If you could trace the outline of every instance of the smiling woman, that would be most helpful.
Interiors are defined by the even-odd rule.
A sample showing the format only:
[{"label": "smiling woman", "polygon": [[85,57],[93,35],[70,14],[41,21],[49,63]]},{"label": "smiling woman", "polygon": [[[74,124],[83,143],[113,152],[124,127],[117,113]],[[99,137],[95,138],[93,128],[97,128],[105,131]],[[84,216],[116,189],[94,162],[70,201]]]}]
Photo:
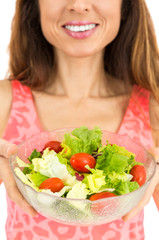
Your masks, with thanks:
[{"label": "smiling woman", "polygon": [[[97,53],[112,41],[116,37],[119,30],[120,25],[121,11],[121,0],[114,0],[108,1],[102,0],[98,2],[86,1],[69,1],[71,2],[63,1],[60,2],[57,0],[54,1],[54,6],[52,6],[52,1],[48,0],[44,2],[43,0],[39,1],[41,23],[42,27],[42,31],[45,37],[51,45],[53,45],[58,49],[69,55],[74,56],[88,56],[93,53]],[[75,41],[75,39],[81,39],[81,41]],[[73,16],[75,12],[76,12],[76,16]]]},{"label": "smiling woman", "polygon": [[[158,48],[153,26],[150,15],[144,0],[102,0],[98,1],[90,0],[39,0],[31,1],[17,0],[15,14],[12,26],[11,39],[9,47],[9,66],[8,79],[0,82],[0,137],[1,135],[0,149],[4,149],[4,154],[0,151],[0,155],[6,155],[7,149],[11,150],[13,143],[18,144],[34,134],[44,130],[49,132],[53,129],[74,126],[86,125],[92,128],[97,125],[106,130],[128,135],[133,139],[147,148],[159,146],[158,130],[159,118],[159,78],[159,69],[158,65],[159,59]],[[127,214],[124,219],[131,219],[126,222],[120,219],[111,223],[100,226],[88,226],[84,232],[82,227],[64,225],[43,217],[38,213],[35,217],[35,210],[26,202],[18,191],[9,168],[8,160],[5,156],[0,158],[0,177],[6,186],[7,196],[8,212],[6,230],[8,240],[19,239],[39,239],[39,235],[42,240],[51,239],[93,239],[97,240],[110,238],[115,239],[144,239],[143,216],[143,209],[153,194],[157,195],[156,187],[159,181],[158,177],[159,173],[158,168],[148,191],[141,202],[132,212]],[[0,23],[4,23],[4,18]]]}]

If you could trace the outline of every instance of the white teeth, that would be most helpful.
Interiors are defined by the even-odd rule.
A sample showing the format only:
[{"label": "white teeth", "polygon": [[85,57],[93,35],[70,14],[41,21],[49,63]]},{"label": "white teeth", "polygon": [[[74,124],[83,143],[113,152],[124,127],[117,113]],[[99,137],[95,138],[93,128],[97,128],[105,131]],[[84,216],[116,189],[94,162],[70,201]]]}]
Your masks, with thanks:
[{"label": "white teeth", "polygon": [[86,25],[85,28],[87,31],[89,29],[89,25]]},{"label": "white teeth", "polygon": [[73,31],[74,29],[74,27],[72,26],[70,26],[70,30]]},{"label": "white teeth", "polygon": [[82,26],[76,25],[65,25],[65,28],[71,31],[76,32],[82,32],[93,29],[94,27],[95,29],[96,24],[89,24],[87,25],[80,25]]},{"label": "white teeth", "polygon": [[80,27],[78,26],[76,26],[72,29],[76,32],[80,31]]}]

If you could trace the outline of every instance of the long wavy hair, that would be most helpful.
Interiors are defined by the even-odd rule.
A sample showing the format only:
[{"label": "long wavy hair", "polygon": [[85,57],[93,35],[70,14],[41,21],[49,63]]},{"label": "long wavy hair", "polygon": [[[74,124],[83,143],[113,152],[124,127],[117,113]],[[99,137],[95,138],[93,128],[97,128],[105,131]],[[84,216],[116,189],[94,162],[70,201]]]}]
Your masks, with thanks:
[{"label": "long wavy hair", "polygon": [[[121,12],[121,25],[117,36],[106,48],[106,53],[104,56],[105,71],[111,75],[124,81],[128,81],[133,84],[137,84],[152,92],[156,99],[159,100],[159,51],[152,20],[144,0],[123,0]],[[33,89],[40,90],[44,89],[49,83],[50,76],[56,63],[54,59],[53,47],[44,37],[41,30],[38,0],[16,0],[16,9],[12,24],[12,31],[9,49],[10,56],[9,75],[9,80],[17,79]]]}]

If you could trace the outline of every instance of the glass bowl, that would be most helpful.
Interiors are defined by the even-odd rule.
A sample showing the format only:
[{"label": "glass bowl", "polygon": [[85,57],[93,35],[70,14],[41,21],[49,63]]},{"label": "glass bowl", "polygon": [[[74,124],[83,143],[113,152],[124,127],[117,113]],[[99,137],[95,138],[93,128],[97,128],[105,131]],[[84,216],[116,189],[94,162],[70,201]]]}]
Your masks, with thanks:
[{"label": "glass bowl", "polygon": [[132,152],[136,154],[135,160],[143,163],[147,173],[147,178],[145,184],[136,190],[130,193],[114,197],[107,198],[94,201],[79,199],[71,199],[54,196],[47,194],[48,193],[37,192],[32,188],[28,185],[24,184],[20,179],[15,173],[14,170],[18,165],[16,161],[16,155],[25,162],[28,163],[27,159],[35,148],[39,151],[42,151],[46,143],[51,140],[62,141],[63,137],[66,132],[70,132],[75,128],[68,128],[64,129],[59,129],[49,132],[43,132],[36,135],[19,144],[17,154],[10,157],[10,166],[16,182],[19,189],[22,194],[27,201],[42,215],[56,221],[67,224],[77,225],[95,225],[107,223],[120,218],[126,214],[137,205],[142,198],[155,172],[156,165],[155,161],[151,155],[140,145],[136,143],[130,138],[126,135],[121,135],[113,133],[103,130],[102,140],[102,144],[106,144],[106,140],[108,140],[110,144],[116,144],[123,147]]}]

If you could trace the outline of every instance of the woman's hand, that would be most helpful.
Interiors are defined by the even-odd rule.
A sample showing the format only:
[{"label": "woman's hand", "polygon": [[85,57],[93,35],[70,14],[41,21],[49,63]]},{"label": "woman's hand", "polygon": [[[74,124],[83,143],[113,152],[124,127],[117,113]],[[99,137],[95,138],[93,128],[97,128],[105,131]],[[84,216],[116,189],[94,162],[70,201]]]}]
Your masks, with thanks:
[{"label": "woman's hand", "polygon": [[[154,193],[154,198],[157,199],[155,200],[159,199],[159,154],[159,148],[151,148],[149,151],[150,154],[153,155],[153,156],[158,164],[157,163],[156,170],[154,177],[153,177],[149,186],[144,196],[136,207],[133,209],[126,215],[121,218],[125,221],[126,221],[132,218],[133,217],[144,208],[145,204],[146,206],[150,200],[150,199]],[[159,201],[157,202],[155,203],[158,204],[159,204]],[[159,209],[159,206],[158,207]]]},{"label": "woman's hand", "polygon": [[17,146],[14,144],[12,144],[2,139],[0,139],[0,179],[2,179],[4,183],[8,196],[8,197],[18,205],[25,211],[29,214],[34,217],[37,213],[34,208],[32,208],[29,204],[24,198],[21,194],[17,187],[17,186],[11,171],[10,169],[9,162],[8,158],[17,151]]}]

